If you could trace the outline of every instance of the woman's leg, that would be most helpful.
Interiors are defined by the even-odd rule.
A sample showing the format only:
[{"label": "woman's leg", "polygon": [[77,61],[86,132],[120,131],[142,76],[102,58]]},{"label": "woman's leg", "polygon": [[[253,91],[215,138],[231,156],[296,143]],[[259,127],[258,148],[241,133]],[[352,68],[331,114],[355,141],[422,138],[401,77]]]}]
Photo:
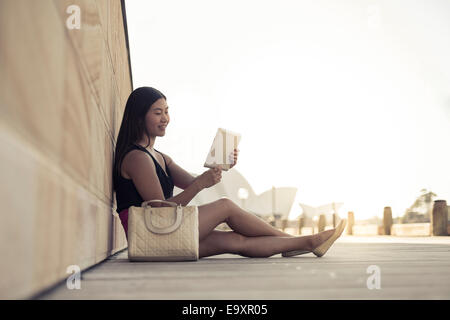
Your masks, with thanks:
[{"label": "woman's leg", "polygon": [[[223,198],[205,205],[199,206],[199,226],[200,256],[206,256],[227,253],[234,253],[249,257],[267,257],[279,253],[294,250],[305,250],[310,251],[319,245],[331,236],[335,229],[328,230],[311,236],[284,236],[284,233],[278,230],[252,214],[242,210],[237,210],[233,202],[227,198]],[[222,222],[227,222],[235,232],[221,232],[213,229]]]},{"label": "woman's leg", "polygon": [[292,237],[296,237],[281,231],[267,223],[253,214],[242,209],[232,201],[227,198],[223,198],[216,201],[198,207],[199,211],[199,226],[200,240],[207,236],[218,224],[225,222],[229,225],[229,227],[238,233],[245,236],[269,236]]},{"label": "woman's leg", "polygon": [[199,254],[200,258],[221,254],[228,253],[235,254],[239,254],[240,248],[243,241],[243,236],[239,234],[232,231],[225,231],[213,230],[209,235],[199,242]]},{"label": "woman's leg", "polygon": [[263,236],[247,237],[232,231],[222,231],[214,230],[205,238],[199,244],[199,254],[200,258],[215,255],[227,253],[236,254],[246,257],[267,257],[287,251],[296,250],[306,250],[310,251],[317,245],[331,236],[329,230],[313,236],[290,237],[270,236]]}]

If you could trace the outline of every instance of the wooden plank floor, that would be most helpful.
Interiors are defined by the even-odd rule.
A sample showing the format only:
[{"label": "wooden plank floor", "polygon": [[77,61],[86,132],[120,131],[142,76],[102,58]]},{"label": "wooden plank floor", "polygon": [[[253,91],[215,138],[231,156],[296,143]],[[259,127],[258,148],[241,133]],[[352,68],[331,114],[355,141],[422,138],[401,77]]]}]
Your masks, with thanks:
[{"label": "wooden plank floor", "polygon": [[[191,300],[204,299],[251,299],[365,299],[450,299],[450,237],[423,237],[409,238],[382,236],[363,237],[350,237],[344,236],[339,239],[324,257],[318,259],[312,254],[283,259],[280,254],[267,258],[247,258],[226,254],[201,259],[197,262],[155,263],[128,263],[126,250],[114,255],[104,262],[82,273],[81,289],[68,290],[65,282],[34,298],[39,299],[157,299],[172,300],[187,299]],[[367,289],[367,278],[372,275],[366,272],[369,265],[377,265],[380,269],[381,289]]]}]

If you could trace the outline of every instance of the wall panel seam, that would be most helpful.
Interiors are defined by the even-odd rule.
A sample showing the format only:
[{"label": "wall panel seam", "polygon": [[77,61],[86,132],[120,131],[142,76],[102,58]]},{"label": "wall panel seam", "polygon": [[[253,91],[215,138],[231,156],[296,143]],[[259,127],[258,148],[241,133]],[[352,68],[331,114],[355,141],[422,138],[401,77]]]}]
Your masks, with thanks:
[{"label": "wall panel seam", "polygon": [[[118,72],[116,66],[114,66],[111,54],[108,40],[105,36],[107,33],[104,32],[105,28],[102,22],[103,21],[100,21],[100,25],[102,30],[103,38],[106,43],[106,47],[108,52],[108,57],[109,57],[113,72],[118,77]],[[127,67],[128,73],[128,77],[130,81],[130,86],[131,90],[133,88],[131,75],[131,71],[129,47],[127,47],[127,43],[126,39],[127,37],[124,33],[125,42],[125,46],[127,53],[127,59],[128,69]],[[118,92],[120,96],[121,98],[123,94],[121,91],[120,87],[117,83],[117,78],[115,77],[114,76],[114,81],[116,85],[117,92]],[[98,11],[100,11],[98,7],[98,5],[96,1],[95,3],[95,7],[96,6]],[[124,15],[123,11],[122,12],[122,18],[124,18]],[[125,33],[125,24],[123,32]],[[121,10],[123,10],[125,10],[123,9],[121,4]]]},{"label": "wall panel seam", "polygon": [[[70,44],[79,60],[81,66],[83,78],[87,80],[89,88],[91,92],[95,99],[97,105],[97,109],[100,114],[105,127],[107,130],[108,135],[112,144],[113,150],[115,149],[115,137],[112,133],[113,130],[115,135],[115,128],[110,128],[106,120],[105,116],[101,107],[102,106],[101,101],[93,85],[90,75],[79,51],[72,38],[68,36],[66,30],[66,39],[69,39]],[[107,199],[110,203],[114,203],[114,191],[112,191]],[[120,95],[120,92],[116,80],[117,75],[116,73],[114,78],[113,76],[113,81],[116,88]],[[109,46],[106,46],[108,52],[109,62],[111,67],[113,67],[110,55]],[[62,19],[64,18],[60,15],[56,6],[54,6],[55,10],[58,12],[58,16]],[[103,194],[102,190],[95,188],[97,190],[102,194]],[[104,35],[102,37],[104,42],[105,40]],[[97,3],[95,4],[97,8],[98,11]],[[120,97],[119,98],[119,102],[121,102]],[[102,33],[104,33],[102,27]],[[112,110],[113,112],[116,110]],[[113,70],[114,73],[114,67]],[[114,150],[113,153],[114,156]]]},{"label": "wall panel seam", "polygon": [[[84,61],[83,56],[79,51],[76,44],[74,42],[73,38],[68,35],[66,29],[66,37],[79,60],[78,61],[82,71],[83,76],[87,81],[90,90],[95,100],[97,105],[97,109],[99,112],[103,123],[107,130],[107,132],[112,142],[114,142],[114,134],[111,132],[115,131],[115,128],[110,128],[106,119],[106,116],[102,108],[103,105],[100,98],[97,93],[90,74],[86,65]],[[65,24],[64,17],[60,13],[57,7],[54,4],[54,7],[58,14],[57,14],[60,18],[62,23]],[[111,66],[113,67],[110,59],[109,61]],[[102,38],[104,42],[104,37],[102,34]],[[109,56],[109,49],[108,52],[108,58]],[[114,68],[111,69],[114,71]],[[101,23],[98,24],[101,25]]]}]

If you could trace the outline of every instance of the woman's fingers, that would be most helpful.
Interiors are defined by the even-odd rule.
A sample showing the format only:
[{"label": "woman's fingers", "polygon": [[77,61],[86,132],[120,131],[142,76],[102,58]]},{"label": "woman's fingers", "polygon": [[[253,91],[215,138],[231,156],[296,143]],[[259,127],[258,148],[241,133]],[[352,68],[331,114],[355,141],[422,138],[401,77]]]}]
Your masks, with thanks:
[{"label": "woman's fingers", "polygon": [[232,167],[236,164],[238,157],[239,150],[235,148],[233,154],[234,155],[230,154],[230,159],[229,159],[232,163],[231,162],[231,167]]}]

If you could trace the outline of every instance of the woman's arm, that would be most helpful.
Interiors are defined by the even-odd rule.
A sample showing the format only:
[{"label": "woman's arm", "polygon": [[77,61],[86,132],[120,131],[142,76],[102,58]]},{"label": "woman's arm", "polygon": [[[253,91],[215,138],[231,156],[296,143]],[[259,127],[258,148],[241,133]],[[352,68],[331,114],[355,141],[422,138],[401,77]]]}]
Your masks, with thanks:
[{"label": "woman's arm", "polygon": [[198,181],[195,181],[190,185],[183,191],[177,195],[170,198],[166,199],[166,201],[174,202],[183,206],[187,206],[189,203],[204,187],[199,184]]},{"label": "woman's arm", "polygon": [[[152,160],[151,162],[145,153],[137,150],[132,150],[124,159],[125,170],[132,179],[135,186],[144,201],[157,199],[164,200],[164,195],[156,172],[156,168]],[[200,182],[194,178],[194,180],[184,191],[173,197],[166,199],[168,201],[174,202],[183,206],[186,206],[204,187]],[[153,203],[152,206],[160,207],[161,203]]]}]

